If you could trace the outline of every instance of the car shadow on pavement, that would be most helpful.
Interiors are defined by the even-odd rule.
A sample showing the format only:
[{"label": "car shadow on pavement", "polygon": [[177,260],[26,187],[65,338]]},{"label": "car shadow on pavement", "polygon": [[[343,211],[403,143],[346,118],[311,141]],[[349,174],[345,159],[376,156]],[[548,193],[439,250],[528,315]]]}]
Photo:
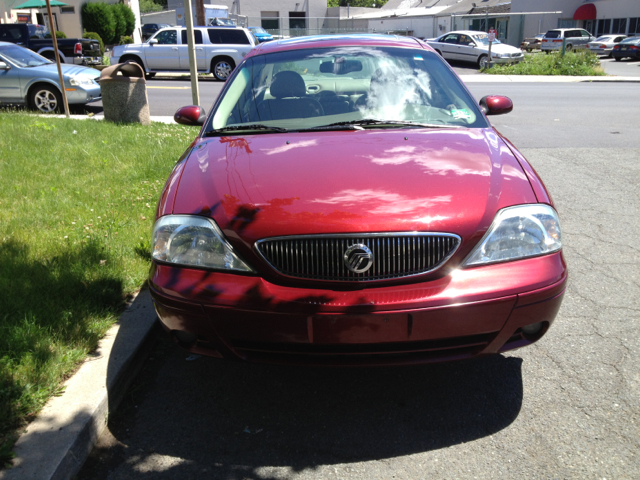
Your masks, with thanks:
[{"label": "car shadow on pavement", "polygon": [[522,402],[521,358],[497,355],[472,361],[401,368],[357,368],[331,369],[237,363],[189,355],[170,342],[166,333],[160,333],[156,347],[118,412],[110,418],[108,438],[103,437],[78,478],[190,478],[197,476],[212,478],[281,478],[273,469],[281,467],[298,472],[327,465],[377,460],[435,450],[491,435],[507,427],[517,418]]}]

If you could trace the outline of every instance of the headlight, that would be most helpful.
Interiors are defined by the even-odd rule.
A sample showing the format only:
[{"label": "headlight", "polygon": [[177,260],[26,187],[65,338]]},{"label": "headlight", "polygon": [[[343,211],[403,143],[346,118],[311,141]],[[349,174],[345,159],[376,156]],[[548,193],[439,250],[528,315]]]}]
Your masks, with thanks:
[{"label": "headlight", "polygon": [[539,204],[509,207],[499,211],[493,223],[481,242],[472,252],[463,264],[465,266],[472,266],[519,259],[547,254],[561,250],[561,231],[557,214],[553,208],[547,205]]},{"label": "headlight", "polygon": [[152,257],[156,260],[186,266],[195,266],[205,268],[248,272],[254,271],[236,255],[213,220],[201,217],[185,215],[169,215],[159,219],[154,226],[152,238]]},{"label": "headlight", "polygon": [[94,83],[92,78],[88,77],[71,77],[69,81],[69,83],[73,86],[91,85]]},{"label": "headlight", "polygon": [[492,56],[495,58],[501,58],[502,56],[502,54],[493,54]]}]

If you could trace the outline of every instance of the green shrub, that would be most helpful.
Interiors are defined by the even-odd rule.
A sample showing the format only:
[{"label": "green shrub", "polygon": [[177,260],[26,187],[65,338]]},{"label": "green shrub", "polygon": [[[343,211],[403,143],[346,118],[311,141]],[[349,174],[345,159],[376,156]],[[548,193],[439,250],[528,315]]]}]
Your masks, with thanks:
[{"label": "green shrub", "polygon": [[606,75],[600,66],[598,58],[596,55],[587,50],[575,52],[566,52],[564,56],[559,53],[544,54],[540,53],[525,55],[525,59],[521,63],[510,65],[494,65],[492,68],[483,70],[484,73],[494,74],[515,75],[553,75],[576,76],[597,76]]},{"label": "green shrub", "polygon": [[111,6],[104,3],[85,3],[82,7],[81,11],[82,19],[82,23],[85,30],[97,33],[105,43],[110,44],[114,43],[115,38],[116,22]]},{"label": "green shrub", "polygon": [[114,35],[113,39],[111,43],[117,43],[121,37],[125,35],[126,26],[126,22],[123,14],[121,10],[117,8],[117,4],[112,4],[108,6],[111,10],[115,21],[115,28]]},{"label": "green shrub", "polygon": [[[67,37],[64,33],[60,31],[56,31],[56,38],[59,39],[66,39]],[[50,33],[46,33],[48,34],[45,34],[45,38],[52,38],[52,36]]]},{"label": "green shrub", "polygon": [[104,43],[101,37],[97,33],[84,31],[83,36],[83,38],[96,40],[99,42],[100,46],[101,54],[104,55]]},{"label": "green shrub", "polygon": [[124,20],[125,26],[123,35],[127,36],[131,36],[135,28],[135,16],[131,8],[123,3],[119,3],[111,6],[116,10],[119,10]]},{"label": "green shrub", "polygon": [[119,45],[131,44],[134,43],[134,39],[130,36],[122,36],[120,39]]},{"label": "green shrub", "polygon": [[149,13],[162,11],[163,7],[152,0],[139,0],[139,3],[140,13]]}]

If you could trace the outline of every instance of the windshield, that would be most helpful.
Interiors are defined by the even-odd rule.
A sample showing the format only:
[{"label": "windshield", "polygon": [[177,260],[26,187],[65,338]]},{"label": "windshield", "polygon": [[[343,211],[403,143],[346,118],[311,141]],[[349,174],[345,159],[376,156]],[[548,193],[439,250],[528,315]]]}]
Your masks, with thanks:
[{"label": "windshield", "polygon": [[1,55],[12,63],[19,67],[33,67],[52,63],[52,62],[30,50],[18,46],[10,45],[8,46],[0,46],[0,55]]},{"label": "windshield", "polygon": [[631,37],[625,39],[618,43],[623,44],[634,44],[640,41],[640,38],[638,37]]},{"label": "windshield", "polygon": [[613,37],[607,36],[601,36],[596,39],[597,42],[606,42],[611,41]]},{"label": "windshield", "polygon": [[206,129],[210,130],[245,125],[277,127],[293,130],[325,126],[340,122],[355,123],[368,120],[411,122],[441,126],[486,127],[487,123],[474,100],[436,53],[418,49],[359,46],[295,50],[251,57],[242,66],[226,89]]},{"label": "windshield", "polygon": [[[473,37],[476,41],[482,45],[488,45],[489,43],[488,35],[486,34],[480,34],[478,35],[473,35]],[[494,44],[499,44],[501,43],[497,38],[491,43]]]},{"label": "windshield", "polygon": [[259,27],[250,27],[250,30],[254,32],[255,33],[267,33],[263,28]]}]

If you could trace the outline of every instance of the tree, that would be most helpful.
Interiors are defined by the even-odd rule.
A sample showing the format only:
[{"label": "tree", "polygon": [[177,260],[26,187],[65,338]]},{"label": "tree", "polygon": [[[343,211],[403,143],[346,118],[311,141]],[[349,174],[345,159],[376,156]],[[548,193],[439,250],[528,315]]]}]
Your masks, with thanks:
[{"label": "tree", "polygon": [[149,13],[162,11],[163,7],[152,0],[139,0],[139,3],[140,13]]},{"label": "tree", "polygon": [[116,20],[110,5],[98,2],[92,2],[83,4],[81,11],[82,23],[84,30],[97,33],[102,38],[105,43],[110,44],[114,43],[114,38],[116,30]]}]

